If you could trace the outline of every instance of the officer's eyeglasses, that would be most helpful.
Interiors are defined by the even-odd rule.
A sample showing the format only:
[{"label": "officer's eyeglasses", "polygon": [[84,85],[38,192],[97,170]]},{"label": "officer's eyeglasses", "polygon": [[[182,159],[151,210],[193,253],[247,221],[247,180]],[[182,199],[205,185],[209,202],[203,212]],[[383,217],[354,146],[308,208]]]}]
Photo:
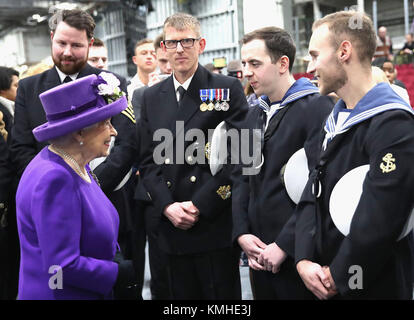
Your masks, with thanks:
[{"label": "officer's eyeglasses", "polygon": [[193,47],[196,40],[200,40],[201,39],[200,37],[196,39],[194,38],[189,38],[178,40],[163,40],[163,42],[166,48],[169,49],[176,49],[179,42],[183,48],[189,48]]}]

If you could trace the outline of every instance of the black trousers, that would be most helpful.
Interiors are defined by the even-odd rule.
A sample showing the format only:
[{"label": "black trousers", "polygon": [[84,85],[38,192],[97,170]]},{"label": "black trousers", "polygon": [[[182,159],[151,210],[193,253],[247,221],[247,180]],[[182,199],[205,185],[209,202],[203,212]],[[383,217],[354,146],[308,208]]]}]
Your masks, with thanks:
[{"label": "black trousers", "polygon": [[[6,282],[7,300],[16,300],[18,293],[19,274],[20,260],[20,243],[18,234],[16,214],[16,207],[14,199],[9,201],[8,213],[7,218],[7,225],[6,229],[7,235],[7,277]],[[16,195],[15,191],[13,194]]]},{"label": "black trousers", "polygon": [[168,255],[168,276],[171,298],[177,300],[241,300],[241,288],[239,266],[240,250],[233,248],[227,248],[199,254],[179,255]]},{"label": "black trousers", "polygon": [[148,243],[148,248],[149,262],[151,277],[150,283],[151,297],[152,300],[167,300],[171,299],[168,283],[168,278],[167,267],[168,259],[167,255],[163,250],[159,248],[158,241],[158,231],[160,219],[160,215],[156,212],[154,207],[150,204],[147,204],[144,209],[145,213],[145,224]]},{"label": "black trousers", "polygon": [[[7,236],[7,232],[5,228],[0,225],[0,300],[6,300],[8,299],[7,292],[7,282],[8,262],[8,254],[7,243],[8,245]],[[1,211],[0,213],[0,218],[1,216]]]},{"label": "black trousers", "polygon": [[269,271],[261,271],[251,270],[250,276],[252,277],[252,292],[255,300],[313,300],[316,298],[305,286],[296,270],[292,259],[287,257],[287,260],[283,263],[279,272],[275,274]]}]

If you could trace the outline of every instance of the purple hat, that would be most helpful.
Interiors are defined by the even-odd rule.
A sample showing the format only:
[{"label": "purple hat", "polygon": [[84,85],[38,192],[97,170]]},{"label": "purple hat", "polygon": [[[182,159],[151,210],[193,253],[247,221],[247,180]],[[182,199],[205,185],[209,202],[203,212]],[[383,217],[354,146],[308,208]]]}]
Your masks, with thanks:
[{"label": "purple hat", "polygon": [[96,123],[112,117],[126,109],[128,105],[127,100],[123,93],[118,87],[120,83],[118,79],[112,74],[107,72],[103,72],[98,75],[93,74],[58,86],[46,91],[39,96],[46,114],[47,122],[33,129],[33,133],[36,139],[40,142],[45,141],[62,136],[69,133],[77,131]]}]

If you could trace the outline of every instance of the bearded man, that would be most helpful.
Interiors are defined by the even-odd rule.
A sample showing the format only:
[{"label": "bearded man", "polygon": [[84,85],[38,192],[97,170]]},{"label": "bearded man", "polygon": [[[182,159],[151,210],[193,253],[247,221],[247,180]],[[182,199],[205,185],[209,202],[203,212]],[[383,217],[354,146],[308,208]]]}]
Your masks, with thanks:
[{"label": "bearded man", "polygon": [[[50,20],[51,34],[51,53],[54,64],[53,68],[37,75],[23,79],[19,83],[15,105],[15,123],[11,145],[12,158],[18,170],[18,177],[32,159],[48,142],[38,143],[32,134],[32,130],[46,121],[46,117],[39,98],[39,94],[61,84],[92,74],[100,74],[102,70],[87,64],[89,51],[94,41],[93,34],[95,26],[94,20],[88,13],[78,9],[58,11]],[[130,114],[124,112],[112,118],[112,123],[118,132],[117,141],[108,158],[95,172],[101,180],[101,187],[105,190],[113,190],[129,170],[134,146],[133,141],[135,119],[131,118]],[[120,89],[126,93],[126,80],[122,77],[116,75],[120,82]],[[101,176],[111,168],[116,174]]]}]

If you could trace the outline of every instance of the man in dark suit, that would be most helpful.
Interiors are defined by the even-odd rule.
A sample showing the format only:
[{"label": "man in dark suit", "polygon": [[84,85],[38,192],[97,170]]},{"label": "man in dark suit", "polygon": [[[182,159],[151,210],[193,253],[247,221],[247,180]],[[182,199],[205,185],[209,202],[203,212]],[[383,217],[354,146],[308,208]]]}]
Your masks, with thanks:
[{"label": "man in dark suit", "polygon": [[[137,180],[137,184],[135,194],[136,208],[135,231],[138,235],[136,242],[137,246],[142,246],[142,252],[145,252],[146,237],[148,240],[148,252],[151,277],[150,283],[151,297],[152,300],[166,300],[170,298],[168,286],[167,267],[166,269],[167,259],[165,253],[159,249],[158,242],[158,228],[160,217],[154,213],[154,206],[145,189],[138,173]],[[141,87],[134,90],[131,102],[136,116],[137,126],[137,130],[139,130],[140,124],[140,117],[143,101],[143,96],[144,92],[147,88],[167,78],[172,72],[171,67],[164,51],[159,45],[163,39],[161,33],[154,41],[154,46],[159,70],[157,70],[150,74],[150,80],[147,86]],[[135,166],[139,167],[139,160]],[[143,263],[146,260],[142,259]]]},{"label": "man in dark suit", "polygon": [[[46,121],[45,114],[39,99],[39,94],[62,83],[92,74],[99,74],[102,70],[94,68],[87,63],[88,51],[93,41],[93,32],[95,25],[93,18],[87,13],[77,9],[58,12],[50,19],[53,27],[51,31],[52,57],[55,67],[40,74],[20,80],[16,101],[15,123],[11,148],[12,156],[19,170],[19,176],[31,160],[47,143],[37,143],[32,133],[32,129]],[[134,118],[126,111],[111,120],[118,133],[115,146],[107,160],[95,170],[104,191],[113,190],[121,181],[131,167],[132,155],[135,149],[134,142]],[[121,89],[126,93],[126,82],[124,78],[117,76],[121,82]],[[55,20],[59,23],[54,24]]]},{"label": "man in dark suit", "polygon": [[[193,154],[184,154],[185,149],[192,146],[204,157],[209,157],[208,145],[199,141],[182,141],[185,133],[196,129],[207,137],[209,129],[213,129],[223,121],[232,128],[241,128],[248,107],[240,82],[236,79],[221,75],[214,75],[198,64],[198,58],[205,48],[206,40],[200,36],[200,25],[197,19],[187,14],[178,13],[167,18],[164,24],[164,39],[162,46],[173,69],[173,76],[145,90],[141,115],[141,147],[142,153],[140,171],[145,187],[155,206],[154,213],[161,217],[158,235],[160,248],[168,254],[168,276],[170,290],[173,299],[241,299],[241,294],[238,261],[241,252],[232,246],[231,237],[231,166],[226,166],[213,176],[208,165],[194,161]],[[171,140],[166,142],[174,151],[175,157],[165,156],[161,165],[157,152],[162,145],[153,140],[153,135],[161,129],[172,133]],[[199,90],[210,92],[210,102],[224,109],[204,109],[208,105],[203,103],[204,96]],[[212,97],[213,93],[224,92],[229,93],[224,97]]]},{"label": "man in dark suit", "polygon": [[[52,56],[55,66],[49,70],[37,75],[23,79],[19,83],[15,105],[15,124],[12,131],[11,156],[20,177],[27,165],[32,159],[48,142],[40,143],[36,141],[32,133],[34,128],[46,122],[46,117],[39,98],[40,93],[66,82],[92,74],[100,74],[102,70],[90,66],[87,62],[89,49],[93,42],[93,33],[95,26],[94,20],[88,13],[77,9],[59,11],[50,19]],[[135,121],[132,108],[129,108],[111,119],[112,124],[118,132],[111,154],[94,171],[104,192],[108,194],[116,188],[131,168],[136,151],[135,142]],[[126,80],[122,77],[116,75],[120,82],[120,89],[126,93]]]}]

